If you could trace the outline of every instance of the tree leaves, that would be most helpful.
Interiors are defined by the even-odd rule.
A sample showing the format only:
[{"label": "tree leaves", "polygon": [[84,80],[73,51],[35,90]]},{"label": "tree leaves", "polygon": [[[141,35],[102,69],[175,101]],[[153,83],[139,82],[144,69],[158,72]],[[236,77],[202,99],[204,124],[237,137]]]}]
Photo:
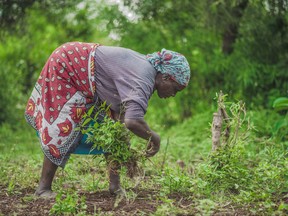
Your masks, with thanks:
[{"label": "tree leaves", "polygon": [[286,97],[279,97],[281,98],[277,98],[273,103],[273,108],[277,110],[278,111],[284,110],[288,110],[288,98]]}]

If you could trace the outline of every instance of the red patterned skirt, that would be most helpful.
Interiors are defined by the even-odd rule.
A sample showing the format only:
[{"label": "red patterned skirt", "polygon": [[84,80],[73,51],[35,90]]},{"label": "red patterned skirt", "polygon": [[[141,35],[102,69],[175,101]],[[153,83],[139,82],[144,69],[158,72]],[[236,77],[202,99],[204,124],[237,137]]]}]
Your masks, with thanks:
[{"label": "red patterned skirt", "polygon": [[51,55],[47,61],[36,83],[28,102],[25,112],[25,117],[27,121],[38,133],[43,152],[53,163],[64,168],[66,162],[70,155],[76,148],[82,136],[81,132],[74,129],[79,126],[83,120],[82,117],[86,110],[90,108],[95,102],[95,94],[94,57],[95,50],[100,44],[74,42],[69,42],[58,47]]}]

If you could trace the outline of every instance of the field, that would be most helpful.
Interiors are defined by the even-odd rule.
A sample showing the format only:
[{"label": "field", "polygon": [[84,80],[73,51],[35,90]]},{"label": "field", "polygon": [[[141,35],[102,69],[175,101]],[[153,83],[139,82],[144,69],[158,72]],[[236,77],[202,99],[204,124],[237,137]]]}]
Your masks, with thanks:
[{"label": "field", "polygon": [[[181,1],[169,0],[159,1],[145,0],[140,1],[126,0],[47,0],[23,1],[1,0],[0,5],[0,194],[0,216],[29,215],[217,215],[288,215],[288,72],[287,50],[288,46],[288,0],[219,0],[215,1],[207,0]],[[139,93],[143,109],[149,97],[149,106],[145,119],[151,128],[161,136],[161,149],[154,157],[138,162],[143,171],[132,180],[121,169],[121,180],[125,193],[120,196],[110,196],[108,189],[107,167],[102,156],[94,158],[90,156],[72,155],[64,170],[58,168],[52,188],[58,195],[53,199],[42,199],[33,195],[40,178],[43,156],[35,131],[25,122],[23,114],[32,90],[47,60],[53,51],[62,44],[75,41],[127,48],[145,55],[158,52],[156,71],[171,67],[172,58],[160,54],[163,48],[183,54],[189,63],[191,75],[188,86],[175,97],[160,99],[155,92],[151,98],[146,89],[144,80],[137,82],[132,76],[124,80],[118,76],[111,84],[121,99],[120,111],[132,97],[122,97],[121,89],[133,89],[133,95]],[[230,118],[223,124],[220,142],[221,146],[214,151],[216,136],[211,131],[214,114],[217,110],[215,101],[221,89],[227,98],[225,105]],[[95,83],[102,83],[102,78],[97,76],[99,64],[109,77],[110,63],[115,62],[132,73],[135,69],[111,57],[98,61],[96,52]],[[94,140],[103,150],[105,145],[118,146],[105,141],[115,137],[111,126],[103,124],[105,130],[93,130],[99,136],[93,136]],[[131,148],[143,154],[147,143],[132,137]],[[115,155],[123,158],[133,152],[125,145],[127,152]],[[114,129],[123,125],[110,122]],[[182,74],[182,70],[176,62],[175,69]],[[44,81],[53,82],[54,78],[47,76]],[[79,71],[67,71],[70,77]],[[81,80],[81,85],[88,84],[86,80]],[[246,109],[242,108],[241,99],[246,105]],[[67,91],[66,99],[73,95]],[[154,91],[159,87],[155,80]],[[124,143],[126,139],[116,136]],[[110,98],[101,98],[109,103]],[[81,67],[81,71],[91,71]],[[89,81],[94,79],[89,74]]]},{"label": "field", "polygon": [[[0,162],[1,166],[0,181],[0,215],[164,215],[284,215],[288,213],[288,188],[287,133],[283,129],[272,134],[275,124],[284,117],[272,111],[263,110],[258,112],[247,112],[247,116],[237,130],[232,130],[230,145],[216,152],[211,152],[211,123],[213,111],[206,111],[171,128],[165,130],[158,125],[152,126],[161,132],[162,138],[162,144],[160,152],[154,157],[140,164],[144,171],[143,174],[132,179],[125,176],[125,169],[121,175],[122,185],[126,193],[122,196],[111,196],[108,191],[108,186],[106,166],[101,157],[97,157],[73,155],[64,170],[58,169],[53,188],[58,194],[55,199],[44,199],[38,198],[33,195],[39,179],[43,156],[34,131],[28,125],[23,127],[23,131],[14,131],[8,126],[2,125],[0,133]],[[132,148],[144,149],[145,143],[135,139],[132,144]]]}]

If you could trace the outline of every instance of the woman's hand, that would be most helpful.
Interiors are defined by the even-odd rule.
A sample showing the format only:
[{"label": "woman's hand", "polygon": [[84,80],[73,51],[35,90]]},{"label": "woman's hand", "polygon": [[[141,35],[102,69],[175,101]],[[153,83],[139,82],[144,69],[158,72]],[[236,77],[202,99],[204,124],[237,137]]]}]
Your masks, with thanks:
[{"label": "woman's hand", "polygon": [[160,136],[156,133],[153,131],[151,133],[151,138],[146,148],[146,155],[147,157],[151,157],[153,156],[159,151],[160,147]]},{"label": "woman's hand", "polygon": [[151,157],[155,155],[157,152],[158,154],[158,152],[160,148],[160,144],[156,144],[152,142],[149,142],[146,149],[146,155],[147,157]]},{"label": "woman's hand", "polygon": [[125,119],[125,123],[126,127],[136,135],[144,139],[149,140],[149,142],[146,148],[146,155],[147,157],[151,157],[153,156],[159,151],[160,147],[160,136],[156,133],[150,129],[146,122],[145,123],[144,119]]}]

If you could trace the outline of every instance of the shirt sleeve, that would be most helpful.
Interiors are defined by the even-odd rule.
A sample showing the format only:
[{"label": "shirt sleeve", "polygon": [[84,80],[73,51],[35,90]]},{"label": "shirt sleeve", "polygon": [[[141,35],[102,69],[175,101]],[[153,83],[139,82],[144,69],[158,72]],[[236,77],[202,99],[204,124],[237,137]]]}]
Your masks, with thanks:
[{"label": "shirt sleeve", "polygon": [[144,116],[146,112],[147,111],[143,109],[141,105],[134,101],[128,101],[125,105],[125,118],[128,119],[140,119],[144,118]]},{"label": "shirt sleeve", "polygon": [[152,89],[144,82],[138,81],[140,80],[135,81],[121,78],[123,79],[119,79],[115,80],[115,84],[117,88],[121,102],[125,112],[125,118],[135,119],[144,118],[148,105],[148,101],[152,93]]}]

